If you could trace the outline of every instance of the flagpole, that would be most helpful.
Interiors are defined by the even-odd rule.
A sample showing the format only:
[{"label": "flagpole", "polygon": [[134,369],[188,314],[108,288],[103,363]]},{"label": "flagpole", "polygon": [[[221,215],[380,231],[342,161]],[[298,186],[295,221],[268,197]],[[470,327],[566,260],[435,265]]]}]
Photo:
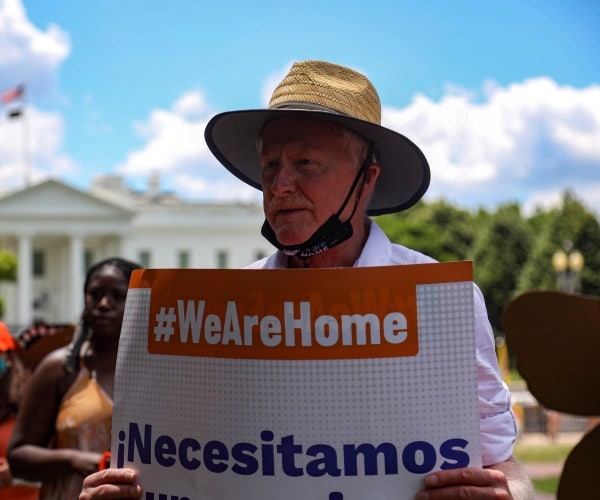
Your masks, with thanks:
[{"label": "flagpole", "polygon": [[26,107],[27,102],[26,97],[26,91],[27,87],[24,83],[22,97],[23,114],[22,119],[23,125],[22,139],[23,143],[22,145],[23,165],[23,179],[25,188],[29,187],[31,183],[29,149],[29,122],[28,113]]},{"label": "flagpole", "polygon": [[0,100],[3,104],[7,104],[16,100],[20,101],[18,106],[12,109],[8,108],[7,116],[10,118],[20,118],[22,121],[22,171],[23,183],[25,188],[29,187],[31,182],[29,139],[29,122],[28,113],[25,112],[26,104],[26,86],[24,82],[17,86],[8,90],[0,95]]}]

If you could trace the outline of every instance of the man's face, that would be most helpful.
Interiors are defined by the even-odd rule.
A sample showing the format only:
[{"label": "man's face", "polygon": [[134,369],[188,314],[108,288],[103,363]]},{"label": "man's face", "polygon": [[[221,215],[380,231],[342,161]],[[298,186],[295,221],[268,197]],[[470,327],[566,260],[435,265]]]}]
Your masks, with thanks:
[{"label": "man's face", "polygon": [[[273,229],[279,242],[284,245],[293,245],[303,243],[333,214],[339,210],[353,182],[362,159],[358,160],[349,149],[342,127],[315,118],[282,118],[268,122],[263,131],[260,155],[262,171],[263,202],[266,219]],[[354,203],[354,196],[340,217],[344,221],[350,216]]]}]

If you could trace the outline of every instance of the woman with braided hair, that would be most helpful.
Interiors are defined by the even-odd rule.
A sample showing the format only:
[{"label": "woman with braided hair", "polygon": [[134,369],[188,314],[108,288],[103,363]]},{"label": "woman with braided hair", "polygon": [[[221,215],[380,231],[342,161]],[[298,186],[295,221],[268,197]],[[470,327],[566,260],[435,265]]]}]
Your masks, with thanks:
[{"label": "woman with braided hair", "polygon": [[98,469],[103,452],[110,449],[110,438],[114,376],[119,339],[129,281],[132,271],[141,267],[137,264],[120,258],[110,258],[97,263],[89,269],[84,285],[84,310],[70,345],[56,350],[47,355],[36,369],[29,383],[18,413],[14,430],[9,444],[8,457],[13,475],[31,481],[41,481],[40,499],[77,500],[84,476]]}]

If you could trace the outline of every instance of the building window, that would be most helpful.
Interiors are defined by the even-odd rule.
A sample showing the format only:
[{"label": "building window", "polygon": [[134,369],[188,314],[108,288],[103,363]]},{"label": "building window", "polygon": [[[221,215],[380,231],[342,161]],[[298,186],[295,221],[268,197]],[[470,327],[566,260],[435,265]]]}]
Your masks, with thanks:
[{"label": "building window", "polygon": [[178,267],[181,268],[189,268],[190,266],[190,255],[189,251],[185,250],[180,250],[178,253]]},{"label": "building window", "polygon": [[140,265],[144,268],[149,268],[151,265],[151,256],[150,251],[146,250],[140,250],[138,254],[138,258]]},{"label": "building window", "polygon": [[45,258],[45,254],[43,250],[33,250],[33,273],[34,277],[42,277],[45,275],[46,267]]},{"label": "building window", "polygon": [[223,269],[228,268],[229,261],[229,257],[228,252],[224,250],[221,250],[217,252],[217,266],[219,269]]}]

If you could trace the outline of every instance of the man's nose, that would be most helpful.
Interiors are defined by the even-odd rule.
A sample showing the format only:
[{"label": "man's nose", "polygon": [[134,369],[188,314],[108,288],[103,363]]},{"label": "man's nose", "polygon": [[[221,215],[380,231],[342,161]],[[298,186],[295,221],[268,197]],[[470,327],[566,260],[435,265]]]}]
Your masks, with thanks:
[{"label": "man's nose", "polygon": [[281,196],[293,192],[296,188],[297,177],[296,172],[292,165],[288,162],[282,162],[275,171],[271,185],[271,191],[276,196]]}]

